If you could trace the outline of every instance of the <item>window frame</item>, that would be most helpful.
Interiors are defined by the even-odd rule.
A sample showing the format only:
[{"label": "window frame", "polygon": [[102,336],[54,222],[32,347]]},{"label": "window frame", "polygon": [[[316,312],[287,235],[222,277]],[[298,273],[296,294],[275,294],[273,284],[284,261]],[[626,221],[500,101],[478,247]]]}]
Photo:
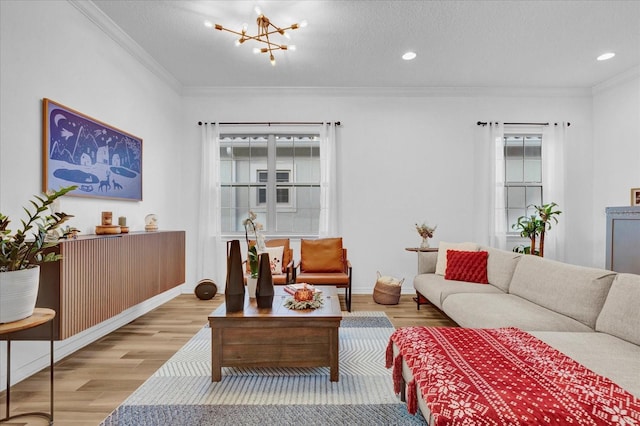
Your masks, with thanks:
[{"label": "window frame", "polygon": [[[509,189],[514,188],[524,188],[525,193],[524,196],[524,215],[529,216],[536,213],[533,208],[534,202],[530,202],[527,198],[527,194],[530,188],[539,189],[540,194],[539,199],[541,204],[543,203],[545,190],[544,185],[544,172],[543,161],[544,143],[543,132],[540,130],[527,130],[521,131],[514,129],[505,129],[503,133],[504,178],[504,213],[507,226],[506,234],[510,237],[519,237],[519,232],[511,227],[515,223],[510,223],[510,212],[514,210],[521,210],[523,207],[512,207],[509,203]],[[511,181],[507,178],[509,175],[508,170],[507,139],[515,137],[523,137],[522,150],[522,181]],[[533,181],[526,179],[526,144],[525,139],[528,137],[536,137],[540,139],[539,173],[540,179]],[[522,217],[521,213],[518,217]]]},{"label": "window frame", "polygon": [[[319,217],[321,210],[321,199],[312,198],[313,202],[310,206],[311,216],[310,229],[289,229],[279,231],[275,229],[278,213],[295,213],[299,208],[296,188],[317,188],[319,193],[321,188],[320,163],[322,128],[319,124],[311,126],[287,126],[290,128],[280,128],[276,126],[257,127],[251,126],[240,129],[221,129],[217,149],[225,149],[224,141],[228,138],[245,137],[254,138],[267,137],[267,150],[266,161],[263,153],[257,162],[253,162],[249,154],[249,182],[225,181],[221,178],[221,187],[233,189],[248,188],[248,209],[258,213],[258,220],[265,228],[265,236],[271,237],[308,238],[318,236],[320,232]],[[292,148],[305,147],[305,138],[309,139],[310,158],[318,163],[316,171],[309,174],[304,181],[297,181],[299,164],[295,164],[295,153],[290,157],[280,157],[287,159],[279,162],[276,156],[278,137],[284,137],[289,141],[291,137],[300,139],[298,146],[293,140]],[[244,229],[241,229],[240,206],[233,201],[234,193],[228,206],[220,206],[221,236],[237,238],[244,235]],[[270,178],[274,179],[274,185],[267,185],[267,204],[258,203],[258,189],[265,185],[258,182],[257,170],[266,170]],[[289,191],[289,203],[277,203],[277,190],[284,188]],[[276,182],[276,172],[289,172],[289,182]],[[231,163],[231,175],[235,177],[237,165]],[[269,164],[275,164],[275,169],[269,169]],[[314,219],[314,212],[317,208],[318,217]],[[227,149],[232,148],[232,144],[228,144]],[[220,162],[225,161],[221,155]],[[272,210],[268,206],[275,206]]]}]

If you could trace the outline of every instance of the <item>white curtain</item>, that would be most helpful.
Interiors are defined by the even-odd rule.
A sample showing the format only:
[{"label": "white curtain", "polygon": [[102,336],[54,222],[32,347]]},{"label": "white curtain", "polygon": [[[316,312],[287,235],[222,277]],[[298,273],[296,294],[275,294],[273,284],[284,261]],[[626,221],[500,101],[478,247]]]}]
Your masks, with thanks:
[{"label": "white curtain", "polygon": [[221,282],[223,289],[226,268],[221,266],[221,258],[225,258],[221,252],[220,195],[219,150],[219,125],[215,123],[204,123],[201,127],[201,172],[198,225],[197,234],[198,238],[196,270],[196,280],[206,278],[213,279],[220,289]]},{"label": "white curtain", "polygon": [[552,229],[545,234],[545,257],[559,261],[565,261],[565,228],[563,224],[567,219],[565,208],[565,180],[564,176],[565,164],[565,156],[564,152],[566,143],[566,135],[567,127],[566,123],[551,124],[543,129],[542,149],[543,196],[543,204],[554,202],[558,205],[557,209],[562,211],[558,224],[552,223]]},{"label": "white curtain", "polygon": [[336,165],[336,123],[324,123],[322,127],[320,138],[320,157],[321,179],[320,208],[319,233],[320,238],[327,237],[331,237],[339,235],[338,222],[338,215]]},{"label": "white curtain", "polygon": [[474,197],[475,226],[474,239],[478,243],[506,250],[506,238],[507,228],[505,206],[504,181],[504,151],[503,147],[504,127],[501,123],[490,123],[485,126],[480,126],[479,148],[476,157],[476,183]]}]

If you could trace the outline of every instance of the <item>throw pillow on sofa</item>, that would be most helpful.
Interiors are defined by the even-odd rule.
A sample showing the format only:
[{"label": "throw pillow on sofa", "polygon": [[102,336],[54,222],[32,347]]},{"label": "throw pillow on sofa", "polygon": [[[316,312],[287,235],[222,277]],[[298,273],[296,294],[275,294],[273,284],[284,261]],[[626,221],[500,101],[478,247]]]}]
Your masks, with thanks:
[{"label": "throw pillow on sofa", "polygon": [[438,251],[435,274],[444,276],[446,271],[447,261],[447,251],[451,249],[453,250],[468,251],[478,251],[479,246],[475,243],[470,242],[458,243],[439,242]]},{"label": "throw pillow on sofa", "polygon": [[488,251],[462,251],[449,249],[447,252],[447,263],[445,275],[445,280],[452,280],[476,283],[488,284],[487,263],[488,255]]}]

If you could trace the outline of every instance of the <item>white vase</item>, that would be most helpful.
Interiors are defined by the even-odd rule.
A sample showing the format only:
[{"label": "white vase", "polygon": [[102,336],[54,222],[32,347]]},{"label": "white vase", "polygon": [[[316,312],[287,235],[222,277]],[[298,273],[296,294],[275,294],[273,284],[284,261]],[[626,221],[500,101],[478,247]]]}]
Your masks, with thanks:
[{"label": "white vase", "polygon": [[247,287],[248,293],[250,298],[255,298],[256,296],[256,290],[258,277],[255,278],[249,277],[247,279]]},{"label": "white vase", "polygon": [[35,308],[38,293],[40,268],[39,265],[31,268],[21,270],[5,272],[0,272],[0,323],[6,323],[20,320],[28,317],[32,315]]},{"label": "white vase", "polygon": [[422,242],[421,243],[420,248],[425,249],[430,247],[429,242],[429,238],[422,238]]}]

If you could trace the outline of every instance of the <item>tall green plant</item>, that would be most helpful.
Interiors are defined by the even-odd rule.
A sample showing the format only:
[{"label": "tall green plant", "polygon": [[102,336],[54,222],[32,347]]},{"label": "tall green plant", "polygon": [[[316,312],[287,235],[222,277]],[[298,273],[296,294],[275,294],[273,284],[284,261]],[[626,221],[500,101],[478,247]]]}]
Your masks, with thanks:
[{"label": "tall green plant", "polygon": [[[557,205],[555,202],[544,204],[540,206],[533,205],[527,207],[533,207],[536,213],[532,215],[519,217],[517,223],[511,226],[516,229],[521,237],[530,239],[531,243],[530,248],[519,246],[513,249],[516,251],[538,255],[544,258],[544,247],[546,231],[552,229],[552,223],[558,224],[558,215],[562,212],[556,209]],[[538,236],[540,236],[539,243],[539,250],[536,250],[536,241]]]},{"label": "tall green plant", "polygon": [[0,212],[0,272],[14,271],[24,269],[41,263],[59,260],[60,256],[51,252],[45,253],[46,249],[57,245],[57,241],[48,241],[46,237],[49,232],[55,230],[63,223],[73,216],[60,212],[54,212],[49,215],[45,214],[51,204],[60,197],[77,188],[77,186],[70,186],[46,195],[46,197],[34,196],[34,200],[30,200],[31,205],[35,210],[31,211],[29,208],[23,207],[27,215],[27,220],[21,220],[22,227],[13,234],[9,227],[10,219]]},{"label": "tall green plant", "polygon": [[542,205],[543,206],[534,206],[540,219],[541,224],[540,237],[540,256],[544,258],[544,246],[546,230],[551,230],[553,221],[556,225],[558,222],[557,216],[562,213],[560,210],[553,210],[558,205],[554,202],[551,203]]}]

